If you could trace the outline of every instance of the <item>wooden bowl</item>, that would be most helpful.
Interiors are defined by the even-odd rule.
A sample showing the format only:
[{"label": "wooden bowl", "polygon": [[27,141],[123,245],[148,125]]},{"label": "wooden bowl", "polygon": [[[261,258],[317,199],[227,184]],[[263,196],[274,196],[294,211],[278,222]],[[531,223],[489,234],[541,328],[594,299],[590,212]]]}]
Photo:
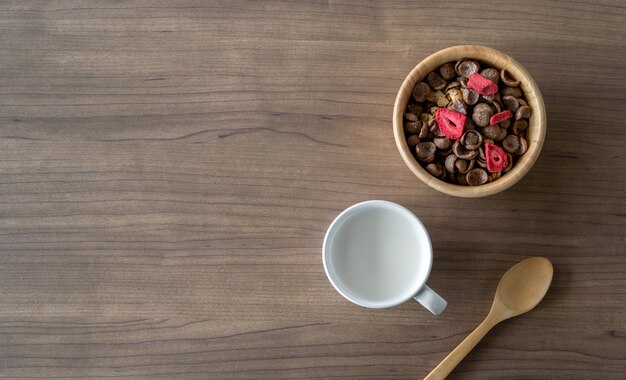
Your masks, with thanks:
[{"label": "wooden bowl", "polygon": [[[414,174],[426,184],[436,190],[453,196],[471,198],[483,197],[495,194],[510,187],[520,180],[532,167],[539,155],[543,144],[546,130],[546,113],[544,103],[539,88],[531,76],[519,63],[509,56],[492,48],[474,45],[460,45],[441,50],[431,55],[422,61],[411,71],[402,84],[395,101],[393,113],[393,127],[395,140],[399,151],[404,161]],[[461,59],[470,58],[489,65],[500,70],[505,68],[511,73],[512,77],[521,82],[520,86],[528,103],[532,108],[532,113],[526,135],[528,143],[528,151],[520,157],[513,168],[500,178],[490,183],[478,186],[467,186],[457,185],[445,182],[427,172],[417,161],[408,148],[403,127],[404,114],[415,84],[423,80],[427,74],[436,69],[444,63]]]}]

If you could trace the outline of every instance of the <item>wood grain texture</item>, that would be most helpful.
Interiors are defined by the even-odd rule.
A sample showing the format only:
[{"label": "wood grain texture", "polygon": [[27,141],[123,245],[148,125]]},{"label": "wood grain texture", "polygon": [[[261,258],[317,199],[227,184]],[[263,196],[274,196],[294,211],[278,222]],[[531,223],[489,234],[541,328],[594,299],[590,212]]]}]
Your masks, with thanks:
[{"label": "wood grain texture", "polygon": [[[623,379],[626,375],[626,185],[625,64],[626,6],[620,1],[529,2],[522,5],[496,2],[204,1],[14,1],[0,3],[0,332],[0,377],[9,378],[409,379],[422,378],[478,324],[488,310],[499,278],[512,264],[530,256],[547,256],[556,268],[552,289],[536,310],[496,326],[449,378],[454,379]],[[539,84],[547,107],[548,129],[542,153],[531,172],[511,189],[487,199],[459,199],[440,194],[423,185],[405,166],[394,144],[391,123],[393,101],[403,79],[419,60],[444,47],[467,43],[491,46],[519,60]],[[347,206],[366,199],[386,199],[407,206],[423,220],[433,239],[435,261],[429,284],[450,302],[446,312],[436,318],[413,302],[385,310],[369,310],[352,305],[337,294],[324,276],[321,260],[322,235],[333,218]]]}]

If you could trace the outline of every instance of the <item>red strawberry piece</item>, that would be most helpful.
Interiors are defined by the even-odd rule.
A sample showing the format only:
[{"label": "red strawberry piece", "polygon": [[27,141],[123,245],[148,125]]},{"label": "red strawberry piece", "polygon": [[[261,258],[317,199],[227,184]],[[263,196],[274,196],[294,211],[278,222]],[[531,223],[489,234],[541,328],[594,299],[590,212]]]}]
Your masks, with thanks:
[{"label": "red strawberry piece", "polygon": [[463,134],[465,124],[466,120],[466,116],[459,112],[450,109],[444,108],[438,108],[436,115],[436,120],[440,130],[445,136],[456,140],[460,139]]},{"label": "red strawberry piece", "polygon": [[499,172],[505,169],[507,165],[507,156],[503,149],[493,144],[485,144],[485,151],[487,166],[488,171],[494,173]]},{"label": "red strawberry piece", "polygon": [[469,78],[467,83],[467,87],[473,90],[482,95],[490,95],[498,93],[498,88],[497,84],[490,80],[477,73],[473,73]]},{"label": "red strawberry piece", "polygon": [[500,112],[493,115],[490,119],[490,125],[495,125],[509,119],[513,117],[513,115],[511,111],[507,110]]}]

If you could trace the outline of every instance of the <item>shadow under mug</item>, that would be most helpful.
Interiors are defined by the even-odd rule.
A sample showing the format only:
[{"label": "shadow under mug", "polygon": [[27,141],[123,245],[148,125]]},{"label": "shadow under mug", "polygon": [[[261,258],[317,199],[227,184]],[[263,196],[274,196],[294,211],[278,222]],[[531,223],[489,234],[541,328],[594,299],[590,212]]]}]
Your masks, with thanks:
[{"label": "shadow under mug", "polygon": [[385,308],[395,306],[413,298],[435,315],[439,314],[447,307],[447,302],[426,284],[432,265],[432,247],[430,238],[422,222],[409,210],[395,203],[381,200],[373,200],[355,204],[339,214],[331,224],[325,236],[323,246],[323,263],[326,274],[333,287],[345,298],[358,305],[370,308]]}]

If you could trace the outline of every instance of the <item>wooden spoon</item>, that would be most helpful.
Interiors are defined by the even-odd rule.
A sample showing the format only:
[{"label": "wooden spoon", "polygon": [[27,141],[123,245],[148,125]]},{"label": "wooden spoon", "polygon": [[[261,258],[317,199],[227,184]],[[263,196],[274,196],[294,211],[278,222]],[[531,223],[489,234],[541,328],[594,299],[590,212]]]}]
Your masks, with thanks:
[{"label": "wooden spoon", "polygon": [[484,321],[443,360],[424,380],[445,379],[461,361],[495,325],[504,320],[526,313],[535,307],[544,297],[550,285],[553,275],[553,267],[548,259],[541,257],[533,257],[520,262],[508,270],[501,279],[498,285],[491,309]]}]

